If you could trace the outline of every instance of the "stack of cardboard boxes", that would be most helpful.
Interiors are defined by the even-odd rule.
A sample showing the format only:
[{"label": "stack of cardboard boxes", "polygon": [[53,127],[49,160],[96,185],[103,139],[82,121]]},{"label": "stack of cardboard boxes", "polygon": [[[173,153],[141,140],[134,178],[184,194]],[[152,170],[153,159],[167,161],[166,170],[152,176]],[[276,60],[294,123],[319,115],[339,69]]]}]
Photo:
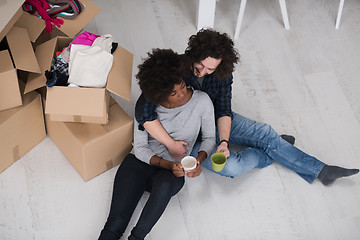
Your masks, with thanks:
[{"label": "stack of cardboard boxes", "polygon": [[44,114],[45,116],[46,132],[82,177],[86,181],[119,164],[131,150],[133,137],[133,121],[110,96],[110,92],[129,101],[130,99],[133,55],[119,45],[113,55],[113,63],[105,88],[76,88],[56,86],[49,88],[45,87],[46,79],[44,72],[51,69],[51,62],[57,52],[69,45],[73,39],[91,19],[101,11],[98,7],[89,0],[81,0],[85,5],[85,10],[73,20],[64,20],[64,24],[58,29],[54,29],[51,34],[44,33],[45,25],[43,20],[23,11],[21,7],[12,17],[1,31],[0,58],[0,157],[0,173],[21,157],[45,137]]}]

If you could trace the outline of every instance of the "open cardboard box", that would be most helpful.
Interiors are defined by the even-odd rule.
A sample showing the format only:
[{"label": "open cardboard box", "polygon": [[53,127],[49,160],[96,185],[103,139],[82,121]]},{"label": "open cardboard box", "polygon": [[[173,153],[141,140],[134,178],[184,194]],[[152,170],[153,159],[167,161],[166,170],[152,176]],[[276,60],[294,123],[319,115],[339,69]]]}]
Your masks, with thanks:
[{"label": "open cardboard box", "polygon": [[[107,84],[105,88],[66,87],[58,86],[47,88],[47,104],[44,112],[49,115],[50,120],[55,121],[107,124],[108,120],[108,110],[109,106],[110,92],[127,100],[130,101],[131,87],[132,69],[133,55],[119,45],[113,55],[113,64],[109,74]],[[55,51],[60,51],[65,47],[69,45],[73,38],[59,36],[40,45],[36,48],[35,53],[38,59],[41,70],[43,73],[51,68],[51,61],[55,56]],[[44,74],[40,74],[30,73],[24,92],[29,92],[46,85],[46,78]]]},{"label": "open cardboard box", "polygon": [[[63,19],[64,23],[59,28],[55,27],[66,35],[72,38],[82,30],[101,10],[100,8],[89,0],[80,0],[85,6],[84,10],[74,19]],[[29,33],[31,41],[34,42],[42,35],[50,35],[45,33],[45,21],[40,18],[23,11],[21,7],[19,10],[21,13],[14,14],[17,18],[13,25],[27,29]]]},{"label": "open cardboard box", "polygon": [[[0,14],[0,20],[3,21],[9,21],[5,24],[1,22],[0,37],[0,41],[4,38],[13,27],[16,26],[27,30],[29,37],[28,37],[32,43],[38,42],[39,38],[43,41],[48,40],[53,37],[59,35],[64,35],[68,36],[72,38],[82,30],[101,10],[100,8],[89,0],[80,0],[85,5],[85,9],[74,19],[63,19],[64,23],[58,28],[54,26],[53,32],[50,34],[45,33],[45,21],[42,19],[27,12],[23,11],[21,4],[17,0],[12,2],[5,3],[5,7],[1,9]],[[18,8],[18,10],[13,12],[12,17],[8,17],[12,14],[7,12],[15,9],[13,8]],[[4,18],[3,15],[7,15]]]},{"label": "open cardboard box", "polygon": [[2,136],[0,142],[0,173],[2,172],[12,164],[19,159],[46,137],[42,104],[40,95],[36,92],[32,92],[23,96],[23,106],[14,108],[0,112],[0,136]]},{"label": "open cardboard box", "polygon": [[[94,124],[72,123],[55,121],[51,121],[48,114],[45,115],[47,132],[52,140],[66,157],[84,180],[87,181],[117,165],[121,163],[124,158],[132,149],[133,133],[133,121],[114,100],[109,109],[109,121],[106,125]],[[46,100],[45,105],[49,104]]]},{"label": "open cardboard box", "polygon": [[19,88],[17,70],[39,74],[41,72],[33,49],[31,43],[27,30],[19,27],[14,26],[6,33],[6,42],[5,39],[1,42],[0,51],[0,60],[1,64],[0,69],[0,111],[15,107],[22,105],[21,93]]},{"label": "open cardboard box", "polygon": [[[37,42],[36,45],[56,35],[64,34],[72,38],[81,31],[83,27],[102,10],[89,0],[80,1],[85,5],[84,11],[74,19],[70,20],[64,19],[64,24],[58,29],[54,29],[52,34],[46,34],[44,31],[45,27],[45,23],[43,19],[32,15],[22,10],[21,2],[17,1],[10,2],[5,4],[6,9],[2,8],[0,12],[2,21],[8,21],[7,23],[1,22],[0,42],[3,44],[0,47],[0,60],[1,64],[0,69],[0,111],[19,106],[21,106],[22,102],[20,90],[17,86],[18,82],[17,70],[29,72],[36,74],[45,73],[39,68],[38,60],[35,56],[31,42]],[[36,89],[26,85],[25,94]],[[5,48],[3,45],[5,43],[2,40],[6,36]],[[11,57],[9,61],[9,52]],[[10,13],[7,11],[15,11]]]}]

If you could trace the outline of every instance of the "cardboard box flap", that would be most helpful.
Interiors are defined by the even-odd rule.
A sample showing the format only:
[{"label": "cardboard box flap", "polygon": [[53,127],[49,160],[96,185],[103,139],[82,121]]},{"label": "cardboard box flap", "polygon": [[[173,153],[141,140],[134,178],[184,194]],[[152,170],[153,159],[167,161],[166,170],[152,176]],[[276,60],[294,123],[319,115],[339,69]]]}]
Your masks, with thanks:
[{"label": "cardboard box flap", "polygon": [[130,123],[132,126],[133,122],[133,121],[129,116],[118,104],[113,104],[115,105],[110,106],[109,111],[109,119],[111,119],[108,124],[104,125],[103,124],[103,128],[107,130],[109,132],[115,131],[115,130],[119,129],[119,126],[127,127]]},{"label": "cardboard box flap", "polygon": [[0,111],[6,110],[15,107],[22,105],[22,100],[20,91],[19,87],[19,83],[18,79],[17,72],[13,65],[10,54],[8,50],[3,50],[5,51],[0,51],[0,89]]},{"label": "cardboard box flap", "polygon": [[0,126],[9,119],[15,114],[16,114],[18,110],[19,111],[20,108],[14,107],[16,108],[7,109],[9,110],[0,111]]},{"label": "cardboard box flap", "polygon": [[21,7],[24,1],[22,0],[13,0],[9,1],[1,1],[0,22],[0,41],[5,37],[8,32],[19,18],[22,14],[23,11]]},{"label": "cardboard box flap", "polygon": [[37,59],[33,50],[27,30],[19,27],[14,26],[8,33],[6,36],[7,40],[14,63],[16,68],[22,70],[37,73],[41,73]]},{"label": "cardboard box flap", "polygon": [[54,38],[38,46],[35,51],[35,54],[38,60],[39,65],[41,72],[41,74],[31,73],[29,73],[28,79],[25,88],[25,93],[27,93],[44,86],[46,85],[46,78],[44,74],[46,70],[50,70],[51,68],[51,62],[53,58],[54,54],[54,49],[56,48],[57,40],[58,39]]},{"label": "cardboard box flap", "polygon": [[34,16],[29,13],[24,11],[21,8],[22,12],[22,13],[19,19],[18,20],[14,25],[22,28],[27,29],[31,42],[35,42],[40,35],[44,30],[46,25],[45,26],[45,21],[41,18]]},{"label": "cardboard box flap", "polygon": [[[69,115],[90,116],[97,116],[102,117],[104,114],[104,109],[106,109],[106,89],[96,89],[98,88],[88,89],[90,88],[85,89],[78,87],[64,87],[56,86],[58,87],[47,88],[47,95],[46,108],[45,113],[48,114]],[[98,101],[98,99],[103,99],[103,101]]]},{"label": "cardboard box flap", "polygon": [[0,73],[0,78],[2,86],[0,88],[0,112],[14,107],[20,106],[22,105],[21,90],[19,87],[19,81],[18,81],[16,69],[13,69],[8,71]]},{"label": "cardboard box flap", "polygon": [[108,77],[107,87],[106,87],[109,91],[122,98],[129,101],[131,100],[131,88],[132,74],[133,54],[128,51],[120,46],[119,45],[113,55],[114,58],[112,67]]},{"label": "cardboard box flap", "polygon": [[64,24],[60,26],[60,30],[70,37],[75,37],[76,33],[77,34],[92,20],[101,10],[100,8],[89,0],[81,0],[81,1],[85,6],[84,10],[75,18],[73,19],[62,19],[64,20]]},{"label": "cardboard box flap", "polygon": [[37,92],[34,92],[27,94],[23,96],[23,106],[21,107],[12,108],[4,111],[0,111],[0,126],[6,121],[9,119],[18,112],[25,106],[29,104],[31,102],[38,97],[39,94]]},{"label": "cardboard box flap", "polygon": [[1,61],[0,68],[0,73],[12,70],[13,69],[14,69],[10,55],[8,51],[9,50],[3,50],[5,51],[0,51],[0,63]]}]

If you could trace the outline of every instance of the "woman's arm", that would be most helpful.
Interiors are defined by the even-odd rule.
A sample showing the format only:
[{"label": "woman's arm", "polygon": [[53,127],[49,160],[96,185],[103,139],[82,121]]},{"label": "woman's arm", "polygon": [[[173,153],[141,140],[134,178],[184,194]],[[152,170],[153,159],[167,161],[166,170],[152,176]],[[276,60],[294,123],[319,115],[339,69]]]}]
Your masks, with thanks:
[{"label": "woman's arm", "polygon": [[173,174],[177,177],[181,177],[185,175],[184,171],[180,162],[175,162],[163,159],[156,155],[153,155],[150,160],[150,164],[154,166],[166,169],[173,172]]},{"label": "woman's arm", "polygon": [[180,163],[181,162],[175,162],[167,160],[164,159],[156,155],[149,147],[149,135],[146,131],[142,131],[138,129],[138,124],[135,120],[134,131],[134,152],[136,157],[140,160],[151,165],[163,168],[172,171],[175,176],[179,177],[184,176],[184,172]]}]

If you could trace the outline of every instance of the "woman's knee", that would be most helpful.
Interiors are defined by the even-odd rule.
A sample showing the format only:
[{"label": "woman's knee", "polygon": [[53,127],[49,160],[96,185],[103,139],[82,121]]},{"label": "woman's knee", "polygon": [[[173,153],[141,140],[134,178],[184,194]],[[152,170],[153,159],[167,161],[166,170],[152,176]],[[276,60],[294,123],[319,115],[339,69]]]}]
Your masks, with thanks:
[{"label": "woman's knee", "polygon": [[162,179],[161,181],[157,181],[156,186],[153,186],[153,191],[154,189],[157,193],[162,195],[162,197],[171,197],[178,193],[182,188],[184,184],[184,177],[180,177],[172,176],[171,177],[166,179]]},{"label": "woman's knee", "polygon": [[121,172],[129,172],[129,168],[130,169],[134,167],[133,165],[137,163],[137,160],[134,154],[129,153],[124,159],[119,166],[117,171],[116,176],[117,176],[123,173]]}]

